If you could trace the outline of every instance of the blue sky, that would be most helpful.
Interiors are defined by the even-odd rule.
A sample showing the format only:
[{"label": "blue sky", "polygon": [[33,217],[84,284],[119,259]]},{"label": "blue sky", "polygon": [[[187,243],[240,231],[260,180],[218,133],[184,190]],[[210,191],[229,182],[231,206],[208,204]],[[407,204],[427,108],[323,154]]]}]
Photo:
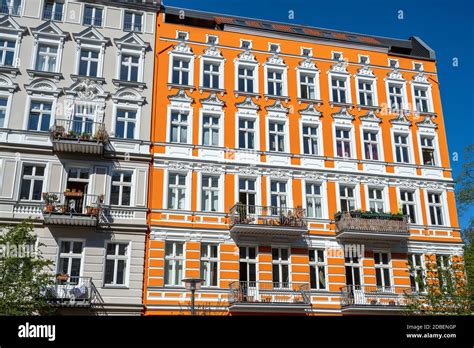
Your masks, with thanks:
[{"label": "blue sky", "polygon": [[[425,0],[408,0],[386,1],[375,0],[357,1],[261,0],[163,0],[166,5],[227,14],[244,16],[346,31],[405,39],[411,36],[419,36],[436,51],[443,110],[447,132],[449,150],[451,154],[451,163],[455,178],[458,174],[463,160],[463,149],[470,143],[474,143],[474,113],[471,104],[474,100],[474,90],[472,83],[474,76],[473,64],[474,60],[474,7],[469,0]],[[466,227],[470,216],[474,216],[474,206],[460,217],[462,227]],[[459,153],[459,161],[453,161],[453,152]],[[458,58],[458,67],[452,66],[453,58]],[[289,10],[294,12],[294,19],[288,19]],[[403,13],[403,19],[398,19],[400,9]]]}]

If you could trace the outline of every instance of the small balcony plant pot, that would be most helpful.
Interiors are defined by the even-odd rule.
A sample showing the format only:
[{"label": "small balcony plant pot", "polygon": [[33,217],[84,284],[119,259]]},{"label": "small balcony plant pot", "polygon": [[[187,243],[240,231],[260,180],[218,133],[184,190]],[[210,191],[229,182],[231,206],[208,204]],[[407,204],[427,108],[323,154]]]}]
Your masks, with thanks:
[{"label": "small balcony plant pot", "polygon": [[54,211],[54,205],[52,204],[48,204],[45,206],[45,210],[44,211],[48,213],[50,213]]},{"label": "small balcony plant pot", "polygon": [[86,214],[89,215],[93,215],[93,207],[89,206],[87,206],[86,209]]},{"label": "small balcony plant pot", "polygon": [[69,275],[68,274],[60,273],[56,275],[56,279],[59,281],[67,281],[69,279]]},{"label": "small balcony plant pot", "polygon": [[89,215],[97,216],[99,213],[99,208],[97,207],[92,207],[91,210],[91,214]]}]

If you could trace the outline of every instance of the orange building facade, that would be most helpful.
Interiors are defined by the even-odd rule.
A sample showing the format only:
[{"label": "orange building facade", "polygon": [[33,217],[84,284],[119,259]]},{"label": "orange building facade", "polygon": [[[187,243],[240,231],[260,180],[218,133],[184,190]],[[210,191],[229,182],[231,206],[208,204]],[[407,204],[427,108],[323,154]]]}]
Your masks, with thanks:
[{"label": "orange building facade", "polygon": [[168,7],[157,15],[153,109],[151,135],[153,161],[150,167],[148,233],[146,248],[144,299],[145,315],[189,314],[190,294],[184,287],[183,278],[203,278],[202,288],[196,293],[196,311],[214,315],[260,314],[333,315],[398,313],[404,309],[404,292],[421,290],[414,277],[423,274],[425,261],[436,255],[440,268],[462,249],[434,53],[423,41],[415,37],[406,40],[390,39],[177,9]]}]

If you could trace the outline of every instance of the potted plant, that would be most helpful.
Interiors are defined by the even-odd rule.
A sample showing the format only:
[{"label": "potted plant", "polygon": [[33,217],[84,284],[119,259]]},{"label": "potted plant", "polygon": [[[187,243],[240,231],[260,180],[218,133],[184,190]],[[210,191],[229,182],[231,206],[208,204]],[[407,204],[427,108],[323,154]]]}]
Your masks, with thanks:
[{"label": "potted plant", "polygon": [[46,205],[44,211],[50,213],[54,211],[54,204],[58,201],[58,197],[56,194],[52,193],[43,193],[43,199]]},{"label": "potted plant", "polygon": [[105,129],[105,127],[101,126],[103,127],[98,127],[100,128],[96,131],[95,136],[94,136],[97,141],[106,141],[108,139],[108,135]]},{"label": "potted plant", "polygon": [[93,207],[91,209],[91,214],[89,215],[98,216],[99,214],[99,210],[100,210],[98,206]]},{"label": "potted plant", "polygon": [[63,273],[57,273],[56,275],[56,279],[59,281],[66,281],[71,277],[67,274]]},{"label": "potted plant", "polygon": [[89,206],[86,206],[86,214],[89,215],[93,215],[93,207]]},{"label": "potted plant", "polygon": [[90,138],[90,134],[85,132],[83,132],[80,136],[80,140],[89,140]]}]

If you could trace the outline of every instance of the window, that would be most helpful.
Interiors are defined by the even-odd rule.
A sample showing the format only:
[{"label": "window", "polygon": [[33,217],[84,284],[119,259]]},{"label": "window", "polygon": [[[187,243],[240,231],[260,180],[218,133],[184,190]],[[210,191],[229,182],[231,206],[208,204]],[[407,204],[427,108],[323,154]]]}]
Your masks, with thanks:
[{"label": "window", "polygon": [[269,52],[274,53],[278,53],[280,50],[280,46],[281,45],[277,44],[270,43],[269,46]]},{"label": "window", "polygon": [[285,248],[272,248],[272,271],[273,287],[280,288],[287,288],[290,286],[289,281],[290,281],[289,276],[289,250]]},{"label": "window", "polygon": [[346,84],[346,79],[344,78],[336,77],[332,77],[331,81],[332,91],[332,102],[339,103],[347,103],[347,99],[346,92],[347,89]]},{"label": "window", "polygon": [[189,85],[190,63],[189,59],[181,58],[177,57],[173,57],[172,74],[172,84]]},{"label": "window", "polygon": [[322,218],[322,204],[321,185],[317,183],[306,183],[306,211],[308,217],[318,218]]},{"label": "window", "polygon": [[92,135],[93,131],[95,108],[92,104],[81,104],[83,103],[74,105],[74,116],[72,125],[71,130],[78,136],[85,133]]},{"label": "window", "polygon": [[238,91],[243,92],[250,93],[254,93],[254,81],[255,77],[254,75],[255,67],[251,66],[240,65],[238,68]]},{"label": "window", "polygon": [[0,128],[6,127],[6,119],[8,104],[8,98],[2,97],[0,97]]},{"label": "window", "polygon": [[[256,181],[255,179],[247,178],[240,178],[239,181],[239,203],[244,204],[242,205],[254,207],[256,204],[256,193],[257,195],[256,186]],[[255,208],[251,209],[249,209],[251,213]]]},{"label": "window", "polygon": [[177,39],[182,40],[180,41],[184,41],[188,40],[189,36],[189,33],[187,32],[181,31],[177,31]]},{"label": "window", "polygon": [[218,244],[201,243],[201,277],[204,281],[202,286],[217,286],[218,276]]},{"label": "window", "polygon": [[429,192],[427,193],[428,197],[428,202],[430,217],[430,221],[432,225],[442,225],[444,224],[443,217],[443,207],[441,199],[441,193]]},{"label": "window", "polygon": [[300,97],[303,99],[316,99],[316,91],[315,74],[306,73],[300,72],[300,93],[301,93]]},{"label": "window", "polygon": [[303,56],[307,57],[311,57],[312,55],[312,49],[308,48],[302,48],[301,51]]},{"label": "window", "polygon": [[165,242],[165,285],[170,285],[174,286],[181,285],[183,276],[183,271],[184,253],[183,255],[184,243],[182,242]]},{"label": "window", "polygon": [[437,277],[439,281],[439,285],[440,289],[445,290],[452,288],[452,284],[454,276],[452,273],[453,271],[450,266],[451,264],[451,257],[448,255],[436,255],[436,265]]},{"label": "window", "polygon": [[268,69],[267,72],[267,85],[268,91],[266,92],[270,95],[278,96],[282,96],[283,94],[283,71],[274,69]]},{"label": "window", "polygon": [[137,118],[137,110],[117,109],[116,114],[116,122],[115,137],[119,138],[128,139],[135,139],[135,130]]},{"label": "window", "polygon": [[45,165],[40,165],[26,164],[23,166],[23,170],[20,191],[20,200],[31,200],[38,201],[42,199],[43,182],[45,178]]},{"label": "window", "polygon": [[400,163],[408,163],[410,162],[409,153],[408,134],[404,134],[396,133],[395,135],[394,133],[395,147],[396,161]]},{"label": "window", "polygon": [[134,31],[141,32],[142,30],[142,19],[143,15],[140,13],[126,11],[125,13],[124,20],[124,31]]},{"label": "window", "polygon": [[10,66],[10,67],[14,66],[14,61],[16,45],[16,41],[8,40],[4,39],[0,39],[0,65],[3,66]]},{"label": "window", "polygon": [[202,192],[201,211],[211,211],[213,212],[218,211],[219,193],[219,177],[215,176],[203,175],[202,178]]},{"label": "window", "polygon": [[82,259],[84,244],[82,241],[64,240],[59,243],[59,259],[57,265],[57,273],[66,274],[70,276],[69,281],[77,284],[82,272],[81,273],[82,263]]},{"label": "window", "polygon": [[239,148],[244,149],[255,149],[255,120],[246,118],[239,118]]},{"label": "window", "polygon": [[272,212],[273,215],[277,215],[280,213],[279,209],[285,210],[287,207],[287,183],[282,181],[276,181],[272,180],[270,184],[271,190],[271,206],[273,207]]},{"label": "window", "polygon": [[420,137],[421,143],[421,147],[423,163],[424,165],[435,166],[436,164],[435,158],[435,154],[434,137],[430,136],[423,135]]},{"label": "window", "polygon": [[341,52],[332,52],[332,59],[337,61],[341,61],[343,60],[343,56]]},{"label": "window", "polygon": [[98,77],[99,53],[100,51],[82,48],[81,49],[80,55],[79,70],[78,74],[82,76]]},{"label": "window", "polygon": [[220,87],[219,81],[220,77],[220,64],[218,63],[205,61],[203,64],[203,87],[208,88],[210,88],[219,89]]},{"label": "window", "polygon": [[53,45],[39,44],[37,52],[36,62],[36,66],[35,68],[37,71],[56,72],[56,66],[58,58],[58,47]]},{"label": "window", "polygon": [[402,110],[404,106],[403,99],[403,85],[399,84],[389,83],[388,90],[389,90],[389,94],[390,108],[394,110]]},{"label": "window", "polygon": [[140,65],[140,55],[135,55],[122,53],[121,56],[120,80],[138,82],[139,69]]},{"label": "window", "polygon": [[356,206],[356,202],[354,193],[355,189],[353,186],[350,186],[340,185],[339,188],[340,203],[340,207],[342,212],[354,211]]},{"label": "window", "polygon": [[365,159],[370,160],[379,160],[378,136],[378,132],[374,131],[363,130],[363,134],[364,148]]},{"label": "window", "polygon": [[172,111],[171,114],[170,138],[170,141],[176,143],[187,143],[188,133],[188,114],[182,113],[178,111]]},{"label": "window", "polygon": [[43,132],[49,131],[51,118],[52,114],[52,102],[38,101],[31,101],[29,117],[28,124],[28,130],[39,131],[45,131]]},{"label": "window", "polygon": [[418,292],[424,292],[425,282],[424,263],[422,254],[409,254],[410,272],[410,281],[412,289]]},{"label": "window", "polygon": [[215,115],[203,115],[202,144],[208,146],[219,146],[219,131],[220,127],[219,122],[219,116]]},{"label": "window", "polygon": [[316,126],[311,125],[303,124],[303,150],[304,154],[314,155],[318,155],[318,127]]},{"label": "window", "polygon": [[416,111],[421,112],[429,112],[429,99],[428,88],[426,87],[414,86],[414,95],[415,105]]},{"label": "window", "polygon": [[368,80],[358,80],[359,100],[360,105],[367,106],[374,106],[374,99],[373,82]]},{"label": "window", "polygon": [[0,4],[0,12],[1,14],[20,15],[21,10],[21,6],[22,0],[2,0]]},{"label": "window", "polygon": [[185,209],[186,184],[186,175],[181,173],[169,173],[168,186],[168,209]]},{"label": "window", "polygon": [[[239,247],[239,281],[248,282],[254,282],[256,281],[257,249],[254,247]],[[251,284],[254,286],[256,284]]]},{"label": "window", "polygon": [[401,206],[403,214],[404,215],[408,216],[408,222],[411,223],[416,223],[417,219],[416,218],[416,204],[415,202],[414,191],[402,190],[400,192],[400,196]]},{"label": "window", "polygon": [[414,62],[413,67],[414,65],[414,70],[417,71],[421,72],[422,70],[423,72],[423,63]]},{"label": "window", "polygon": [[85,25],[89,25],[101,27],[102,26],[103,10],[102,8],[88,5],[86,5],[84,9],[84,13],[83,24]]},{"label": "window", "polygon": [[369,56],[363,55],[359,55],[359,63],[364,64],[366,65],[370,63],[370,59]]},{"label": "window", "polygon": [[361,283],[361,266],[360,261],[358,256],[352,255],[346,255],[345,258],[345,266],[346,284],[355,288],[356,288],[360,287]]},{"label": "window", "polygon": [[384,189],[369,187],[368,189],[369,203],[369,207],[370,211],[383,213],[385,209],[384,205],[383,190]]},{"label": "window", "polygon": [[376,278],[377,287],[387,288],[386,287],[391,287],[390,266],[389,253],[379,252],[375,252],[374,255]]},{"label": "window", "polygon": [[248,50],[246,49],[251,49],[252,45],[252,42],[248,40],[241,40],[241,48],[245,49]]},{"label": "window", "polygon": [[351,158],[351,133],[350,129],[336,128],[336,151],[337,157],[350,158]]},{"label": "window", "polygon": [[129,243],[108,243],[106,249],[105,271],[104,282],[105,285],[125,285],[127,276],[127,265],[129,250]]},{"label": "window", "polygon": [[389,67],[393,69],[395,69],[399,67],[399,63],[397,59],[389,59]]},{"label": "window", "polygon": [[269,151],[285,152],[285,126],[284,122],[270,121],[269,124]]},{"label": "window", "polygon": [[62,1],[51,0],[47,0],[45,3],[43,14],[43,20],[48,21],[48,20],[57,21],[62,21],[64,4]]},{"label": "window", "polygon": [[218,37],[214,35],[208,35],[207,38],[207,44],[212,45],[217,45],[218,41]]},{"label": "window", "polygon": [[311,289],[326,290],[326,276],[325,255],[324,249],[314,249],[309,251],[310,278]]},{"label": "window", "polygon": [[115,172],[112,176],[111,196],[110,201],[111,205],[130,206],[131,204],[131,200],[132,178],[132,172]]}]

